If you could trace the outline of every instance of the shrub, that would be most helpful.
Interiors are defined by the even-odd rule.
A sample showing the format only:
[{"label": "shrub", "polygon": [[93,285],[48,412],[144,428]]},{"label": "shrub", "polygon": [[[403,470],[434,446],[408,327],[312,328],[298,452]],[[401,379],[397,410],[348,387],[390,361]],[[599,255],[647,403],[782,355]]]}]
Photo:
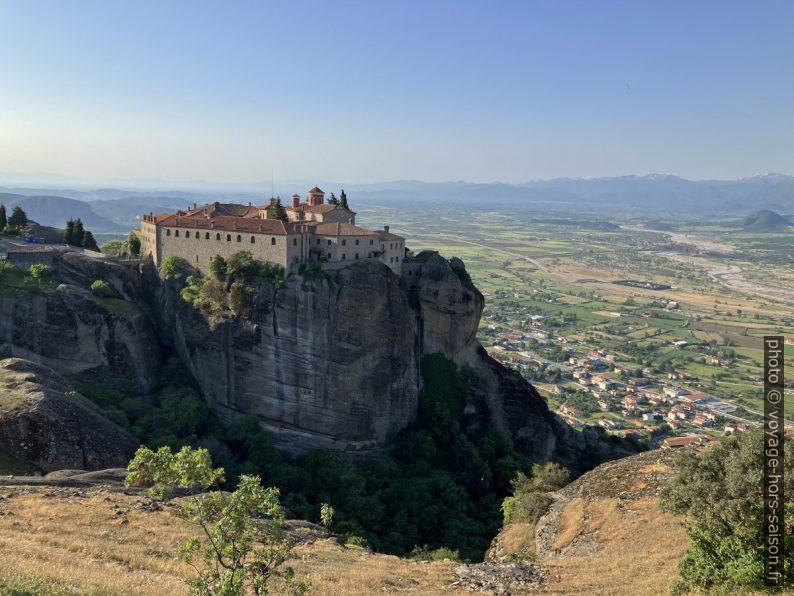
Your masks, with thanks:
[{"label": "shrub", "polygon": [[167,255],[164,259],[161,265],[161,269],[164,279],[173,279],[183,274],[189,270],[190,266],[186,260],[175,255]]},{"label": "shrub", "polygon": [[52,271],[48,265],[44,264],[37,263],[30,266],[29,271],[29,276],[34,279],[39,280],[46,279],[51,275]]},{"label": "shrub", "polygon": [[4,275],[13,273],[16,269],[12,264],[7,261],[3,260],[0,263],[0,276],[4,276]]},{"label": "shrub", "polygon": [[[674,587],[675,591],[719,592],[724,593],[764,589],[764,551],[763,524],[758,521],[764,517],[763,472],[763,431],[759,430],[723,438],[718,443],[703,451],[687,450],[678,453],[673,463],[677,474],[661,494],[662,507],[673,513],[687,515],[689,520],[684,524],[691,545],[679,565],[680,578]],[[785,457],[783,461],[786,527],[781,556],[785,564],[783,585],[794,584],[794,518],[794,457]]]},{"label": "shrub", "polygon": [[225,259],[221,256],[216,254],[211,259],[209,265],[209,269],[212,276],[216,279],[221,280],[225,280],[227,273],[227,264]]},{"label": "shrub", "polygon": [[155,451],[145,447],[140,447],[128,465],[125,481],[126,486],[151,486],[150,495],[160,499],[169,499],[176,487],[189,488],[195,486],[204,489],[218,484],[224,480],[223,468],[213,469],[209,452],[203,448],[194,450],[187,446],[183,447],[176,453],[172,453],[170,447],[164,446]]},{"label": "shrub", "polygon": [[140,256],[141,242],[140,237],[135,232],[131,232],[128,237],[127,242],[128,249],[130,255],[135,256]]},{"label": "shrub", "polygon": [[100,298],[110,298],[114,296],[115,292],[113,288],[109,283],[104,280],[95,280],[90,287],[91,290],[94,295]]}]

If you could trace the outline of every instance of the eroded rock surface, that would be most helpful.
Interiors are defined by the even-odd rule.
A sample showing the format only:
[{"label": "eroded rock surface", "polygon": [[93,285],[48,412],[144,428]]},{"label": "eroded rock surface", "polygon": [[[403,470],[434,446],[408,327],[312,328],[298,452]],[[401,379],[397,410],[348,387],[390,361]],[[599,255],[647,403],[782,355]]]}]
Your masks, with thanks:
[{"label": "eroded rock surface", "polygon": [[0,359],[0,450],[23,462],[31,464],[46,472],[64,469],[93,470],[125,466],[134,454],[138,443],[131,435],[107,418],[101,409],[83,397],[73,392],[65,379],[47,367],[17,358]]}]

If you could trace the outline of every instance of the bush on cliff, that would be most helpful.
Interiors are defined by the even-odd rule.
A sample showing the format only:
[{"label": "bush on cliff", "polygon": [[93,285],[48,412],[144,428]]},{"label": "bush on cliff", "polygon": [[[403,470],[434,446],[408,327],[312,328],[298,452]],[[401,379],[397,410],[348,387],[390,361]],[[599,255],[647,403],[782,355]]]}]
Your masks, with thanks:
[{"label": "bush on cliff", "polygon": [[[725,593],[764,589],[764,500],[762,475],[764,467],[763,431],[759,430],[727,437],[705,450],[687,449],[678,454],[675,460],[676,477],[662,492],[662,506],[669,511],[686,516],[685,529],[692,543],[679,565],[680,580],[673,586],[676,593],[686,591]],[[794,456],[784,458],[786,528],[781,553],[785,566],[784,585],[794,585]]]},{"label": "bush on cliff", "polygon": [[168,255],[163,260],[161,267],[162,276],[166,279],[173,279],[184,274],[185,273],[190,270],[190,266],[186,260],[175,255]]}]

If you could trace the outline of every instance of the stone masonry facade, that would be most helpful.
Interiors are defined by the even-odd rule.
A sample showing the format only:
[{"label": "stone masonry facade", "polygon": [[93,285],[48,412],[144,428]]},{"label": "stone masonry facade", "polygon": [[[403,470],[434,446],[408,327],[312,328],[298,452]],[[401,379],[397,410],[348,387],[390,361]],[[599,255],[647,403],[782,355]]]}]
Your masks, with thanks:
[{"label": "stone masonry facade", "polygon": [[291,206],[281,207],[277,198],[262,206],[214,203],[174,213],[150,214],[142,216],[140,231],[142,257],[151,259],[158,266],[167,255],[178,255],[204,274],[208,272],[210,259],[217,254],[225,258],[240,250],[249,251],[257,259],[280,265],[288,271],[294,271],[302,263],[319,260],[329,269],[339,268],[358,260],[380,260],[397,275],[401,275],[405,253],[405,238],[390,232],[388,225],[382,230],[371,230],[355,225],[355,212],[337,203],[325,203],[323,191],[316,187],[308,191],[306,203],[301,203],[298,195],[293,195]]}]

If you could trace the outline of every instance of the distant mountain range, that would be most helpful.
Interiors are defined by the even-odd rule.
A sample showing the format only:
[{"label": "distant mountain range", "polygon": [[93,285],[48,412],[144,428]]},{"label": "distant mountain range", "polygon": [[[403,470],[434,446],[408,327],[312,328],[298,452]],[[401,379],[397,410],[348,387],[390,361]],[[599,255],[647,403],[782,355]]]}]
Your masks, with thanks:
[{"label": "distant mountain range", "polygon": [[[344,187],[355,205],[378,204],[406,205],[442,200],[445,204],[486,209],[524,209],[530,205],[555,210],[614,208],[639,212],[688,212],[709,215],[737,215],[764,209],[787,213],[794,212],[794,177],[781,174],[767,174],[734,180],[688,180],[668,173],[598,178],[561,178],[512,184],[503,183],[429,182],[407,180],[366,184],[349,184],[317,181],[303,184],[306,188],[317,183],[329,193]],[[196,191],[175,190],[147,191],[110,188],[81,190],[66,188],[0,188],[0,199],[8,208],[20,204],[31,218],[45,225],[60,226],[70,217],[81,217],[88,228],[98,232],[121,233],[137,226],[136,217],[144,213],[170,211],[198,203],[219,202],[262,203],[271,193],[270,183],[260,183],[251,185],[234,185],[216,190]],[[303,194],[305,190],[298,182],[288,188],[282,184],[275,186],[275,192],[285,198],[296,192]]]}]

